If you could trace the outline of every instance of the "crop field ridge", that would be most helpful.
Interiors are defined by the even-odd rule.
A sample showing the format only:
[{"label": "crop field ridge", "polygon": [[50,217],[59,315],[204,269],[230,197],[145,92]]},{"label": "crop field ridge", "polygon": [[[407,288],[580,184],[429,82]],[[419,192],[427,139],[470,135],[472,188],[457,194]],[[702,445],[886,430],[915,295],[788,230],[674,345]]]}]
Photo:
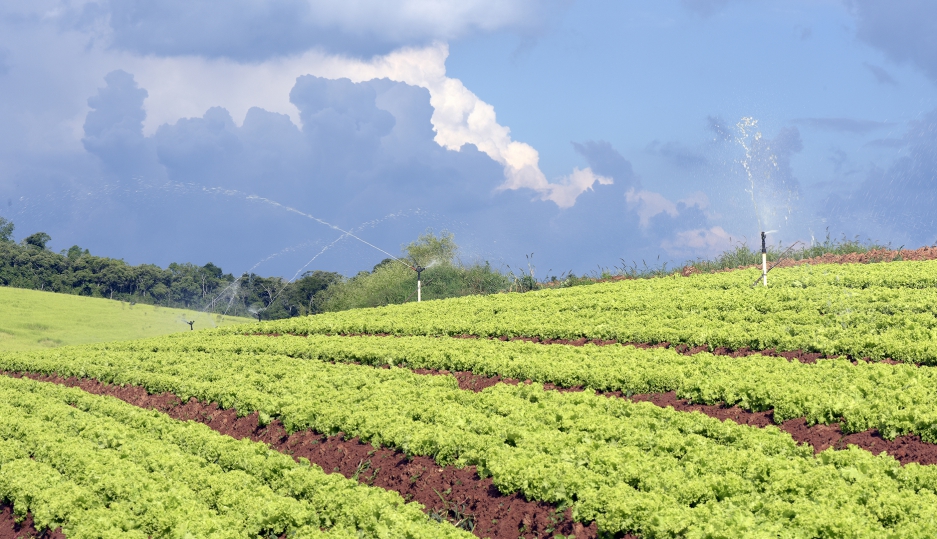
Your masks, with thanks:
[{"label": "crop field ridge", "polygon": [[[198,421],[218,432],[238,439],[247,438],[267,445],[296,459],[305,458],[327,470],[333,471],[366,484],[396,491],[407,499],[423,503],[429,515],[467,526],[479,537],[503,538],[516,537],[517,529],[525,529],[538,538],[542,532],[571,534],[584,539],[598,536],[594,522],[588,526],[572,521],[570,512],[541,502],[526,501],[518,494],[502,495],[488,478],[480,479],[473,465],[462,469],[439,464],[427,457],[409,457],[394,449],[378,448],[354,438],[346,439],[343,433],[330,436],[308,431],[289,434],[277,419],[262,427],[257,412],[239,418],[234,409],[222,409],[215,403],[200,403],[194,397],[185,403],[172,393],[150,394],[140,386],[117,386],[90,379],[65,378],[34,373],[0,373],[79,388],[93,394],[114,396],[130,404],[163,412],[176,419]],[[851,444],[875,454],[886,452],[903,463],[937,464],[937,446],[923,442],[913,435],[885,441],[876,431],[846,434],[835,425],[807,425],[803,419],[791,419],[778,426],[798,442],[812,446],[815,454],[832,447],[841,450]],[[749,412],[736,407],[693,404],[679,398],[673,393],[624,396],[619,392],[602,394],[611,398],[626,398],[686,412],[696,411],[713,418],[756,427],[772,426],[771,412]],[[439,376],[453,375],[459,382],[460,388],[478,392],[499,382],[513,385],[532,382],[475,375],[469,372],[453,372],[415,368],[417,374]],[[547,384],[543,389],[581,392],[582,388],[561,388]]]},{"label": "crop field ridge", "polygon": [[[546,391],[536,385],[499,384],[479,393],[458,389],[453,379],[417,375],[404,369],[387,369],[278,357],[229,354],[206,343],[227,358],[222,364],[206,353],[169,353],[150,349],[144,353],[95,353],[72,365],[110,383],[146,385],[150,391],[180,391],[206,401],[217,400],[228,408],[234,403],[242,416],[254,411],[281,419],[290,431],[312,429],[333,434],[341,431],[377,444],[401,448],[408,454],[430,456],[441,462],[477,463],[503,492],[523,492],[526,497],[556,503],[570,499],[581,519],[597,520],[600,530],[617,533],[639,528],[644,535],[657,536],[654,526],[733,526],[749,526],[711,514],[737,511],[738,505],[713,499],[700,506],[692,501],[710,490],[730,487],[740,501],[755,496],[767,503],[749,509],[762,527],[791,527],[790,520],[775,511],[792,503],[811,518],[796,523],[811,538],[822,521],[854,529],[858,536],[877,536],[884,530],[916,537],[926,521],[915,515],[931,506],[932,469],[914,464],[903,466],[890,457],[876,457],[857,448],[819,453],[795,444],[787,434],[772,428],[759,429],[717,421],[708,417],[583,393]],[[653,519],[653,513],[633,513],[618,503],[649,498],[685,516],[670,524]],[[897,520],[882,521],[876,512],[885,498],[910,510]],[[621,473],[635,474],[648,491],[623,482]],[[875,483],[876,498],[859,496]],[[848,471],[861,465],[862,477]],[[809,505],[803,505],[803,492],[809,492]],[[583,436],[594,442],[582,445]]]},{"label": "crop field ridge", "polygon": [[[488,478],[479,478],[474,466],[465,467],[441,466],[428,457],[410,457],[392,449],[378,448],[354,438],[346,439],[342,433],[328,436],[307,430],[289,434],[278,419],[261,426],[257,412],[239,418],[234,409],[222,409],[215,403],[202,403],[193,398],[184,403],[173,393],[150,394],[140,386],[118,386],[93,380],[31,374],[0,373],[7,376],[21,377],[78,388],[93,394],[111,396],[138,407],[160,411],[175,419],[198,421],[219,433],[238,439],[247,438],[267,445],[298,460],[304,458],[330,472],[338,473],[365,484],[395,491],[408,500],[421,503],[430,517],[446,520],[481,537],[499,539],[556,534],[574,535],[580,539],[597,538],[597,530],[594,522],[587,526],[573,521],[569,510],[541,502],[528,501],[518,494],[502,495]],[[527,531],[518,535],[519,529]]]},{"label": "crop field ridge", "polygon": [[[876,455],[885,452],[903,464],[914,463],[926,465],[937,464],[937,444],[925,442],[917,434],[907,434],[888,440],[876,428],[860,432],[844,432],[839,424],[809,424],[804,417],[787,419],[776,424],[773,410],[753,412],[735,405],[694,403],[678,397],[674,391],[659,393],[625,395],[620,391],[602,392],[595,393],[612,398],[621,398],[637,402],[647,402],[663,408],[669,407],[682,412],[698,412],[721,421],[730,420],[740,425],[762,428],[772,425],[789,434],[797,442],[811,446],[815,454],[830,448],[841,450],[853,445]],[[81,388],[92,393],[111,395],[138,406],[160,410],[176,418],[199,420],[216,429],[216,425],[201,415],[187,412],[179,398],[172,394],[150,395],[140,386],[117,387],[91,379],[65,378],[37,373],[8,373],[0,371],[0,375],[23,376],[42,381],[48,381]],[[500,383],[514,385],[533,382],[498,376],[478,375],[469,371],[455,371],[415,368],[410,370],[416,374],[438,376],[454,376],[460,389],[478,392]],[[256,441],[264,441],[279,451],[285,447],[290,453],[293,443],[286,443],[275,437],[271,438],[258,428],[256,432],[251,430],[249,436]],[[575,392],[584,391],[582,387],[563,387],[548,383],[542,386],[547,391]],[[239,437],[245,436],[237,431],[228,432],[223,424],[218,432]],[[220,411],[230,414],[236,412],[221,409],[213,402],[207,409]],[[309,458],[329,470],[331,460],[322,462]],[[358,470],[352,468],[347,474],[343,468],[342,473],[350,477]],[[429,507],[439,500],[429,496]],[[313,436],[329,437],[314,432]],[[426,506],[426,500],[416,499]],[[198,404],[190,401],[186,406]],[[405,458],[398,450],[397,456]],[[274,419],[274,424],[283,425]]]},{"label": "crop field ridge", "polygon": [[[937,445],[923,441],[918,435],[910,434],[897,437],[891,440],[885,439],[876,428],[856,433],[845,433],[838,423],[828,424],[808,424],[805,418],[788,419],[776,424],[773,418],[773,410],[754,412],[739,407],[723,404],[700,404],[678,398],[675,392],[626,395],[619,391],[596,393],[612,398],[623,398],[637,402],[648,402],[664,408],[671,407],[677,411],[690,412],[695,411],[719,420],[730,420],[738,424],[761,428],[773,425],[788,433],[796,442],[810,445],[816,454],[831,447],[840,450],[853,445],[877,455],[885,452],[903,464],[914,463],[928,465],[937,464]],[[460,389],[481,391],[498,383],[515,384],[532,382],[496,376],[477,375],[469,371],[454,372],[432,369],[413,369],[417,374],[436,375],[452,375],[458,380]],[[566,388],[544,383],[544,389],[562,391],[583,391],[581,387]]]},{"label": "crop field ridge", "polygon": [[[811,363],[791,362],[784,358],[755,355],[728,357],[701,352],[691,357],[670,349],[586,345],[582,347],[548,346],[526,342],[479,339],[444,339],[429,337],[359,337],[355,338],[318,336],[279,338],[197,334],[165,340],[95,346],[95,353],[108,356],[128,352],[136,354],[213,353],[233,354],[245,358],[274,354],[298,360],[320,360],[330,362],[459,372],[469,371],[483,377],[530,379],[549,387],[587,387],[603,393],[619,392],[626,395],[674,392],[696,404],[725,404],[756,412],[772,411],[776,423],[805,417],[810,424],[842,423],[844,432],[857,433],[878,429],[886,439],[915,433],[928,442],[937,441],[937,427],[932,418],[937,411],[932,396],[937,390],[937,370],[904,364],[866,363],[854,364],[841,359],[826,359]],[[81,350],[64,350],[56,360],[30,354],[0,360],[0,369],[70,373],[70,362],[87,362]]]},{"label": "crop field ridge", "polygon": [[536,337],[541,340],[594,340],[642,343],[669,343],[714,349],[795,351],[878,360],[887,358],[906,363],[937,364],[937,261],[908,261],[885,264],[801,266],[773,271],[769,288],[748,286],[759,273],[752,270],[724,273],[631,280],[554,290],[467,297],[322,314],[302,319],[288,319],[216,330],[221,333],[290,334],[384,334],[422,336]]},{"label": "crop field ridge", "polygon": [[[812,364],[823,359],[846,359],[857,365],[859,362],[872,363],[876,362],[895,365],[902,364],[909,364],[917,366],[929,366],[924,364],[897,361],[891,358],[873,359],[869,357],[855,358],[848,354],[830,355],[817,352],[808,352],[803,350],[783,351],[774,348],[762,349],[754,349],[747,347],[732,349],[723,346],[713,347],[707,344],[692,346],[687,344],[663,342],[652,343],[644,342],[622,342],[612,339],[607,340],[582,338],[576,339],[557,339],[523,336],[495,336],[481,337],[477,335],[463,334],[437,338],[472,339],[484,339],[494,341],[517,341],[537,344],[581,347],[590,344],[598,346],[610,346],[614,345],[629,346],[641,349],[669,349],[686,356],[690,356],[702,353],[710,353],[714,355],[733,357],[745,357],[755,355],[771,357],[781,357],[807,364]],[[346,334],[342,333],[334,336],[343,337],[406,337],[406,335],[397,335],[386,333],[366,333]],[[273,334],[260,334],[260,336],[274,338],[283,336],[298,337],[309,337],[304,334]],[[258,336],[258,334],[244,333],[243,336]],[[323,334],[329,338],[332,334]]]}]

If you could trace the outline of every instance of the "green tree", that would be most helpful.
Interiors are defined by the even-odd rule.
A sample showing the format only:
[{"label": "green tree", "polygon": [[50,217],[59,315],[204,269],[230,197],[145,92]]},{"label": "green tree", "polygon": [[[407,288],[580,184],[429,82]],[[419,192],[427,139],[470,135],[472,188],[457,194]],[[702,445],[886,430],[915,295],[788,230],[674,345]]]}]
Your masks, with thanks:
[{"label": "green tree", "polygon": [[342,282],[342,277],[339,273],[317,270],[304,272],[300,279],[288,285],[284,301],[288,311],[292,314],[308,315],[320,312],[321,293],[334,284]]},{"label": "green tree", "polygon": [[451,265],[458,249],[452,233],[444,230],[438,236],[429,228],[413,242],[403,248],[408,258],[413,264],[425,267],[438,264]]},{"label": "green tree", "polygon": [[65,252],[65,256],[70,260],[74,260],[84,255],[90,254],[87,249],[82,249],[79,245],[74,245]]},{"label": "green tree", "polygon": [[46,248],[46,244],[52,239],[47,233],[43,232],[37,232],[27,237],[23,240],[24,244],[28,246],[33,246],[43,250]]},{"label": "green tree", "polygon": [[4,218],[0,217],[0,243],[11,243],[14,241],[12,236],[14,228],[14,224],[10,221]]}]

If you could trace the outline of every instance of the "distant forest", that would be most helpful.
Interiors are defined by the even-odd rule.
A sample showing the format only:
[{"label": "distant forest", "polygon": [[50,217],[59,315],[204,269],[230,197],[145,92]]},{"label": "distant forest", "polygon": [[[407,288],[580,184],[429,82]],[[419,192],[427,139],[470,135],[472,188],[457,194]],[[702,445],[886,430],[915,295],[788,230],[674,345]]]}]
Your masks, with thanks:
[{"label": "distant forest", "polygon": [[[152,264],[130,265],[122,260],[95,256],[76,245],[57,254],[48,249],[49,235],[43,232],[33,234],[16,243],[13,238],[13,224],[0,216],[0,285],[104,298],[263,319],[276,319],[357,308],[406,303],[416,300],[416,267],[422,267],[422,299],[427,300],[472,295],[589,285],[607,280],[660,277],[676,274],[704,273],[761,264],[761,252],[742,243],[710,260],[700,260],[668,269],[666,265],[640,268],[635,263],[578,277],[571,271],[537,280],[529,254],[526,268],[492,268],[488,262],[461,263],[453,234],[444,231],[438,235],[429,230],[404,247],[400,259],[386,258],[371,269],[348,278],[332,271],[308,271],[292,283],[281,277],[263,277],[249,272],[238,277],[211,263],[200,266],[189,263],[172,263],[165,269]],[[826,241],[794,250],[779,245],[768,247],[768,260],[774,262],[782,257],[802,259],[831,254],[864,253],[884,246],[852,239],[833,240],[827,234]]]},{"label": "distant forest", "polygon": [[131,265],[122,260],[91,255],[88,250],[76,245],[57,254],[46,247],[51,237],[43,232],[34,233],[16,244],[13,237],[14,224],[0,217],[0,285],[112,299],[136,303],[149,304],[268,319],[306,315],[318,312],[315,296],[343,278],[339,273],[312,270],[291,283],[280,277],[264,277],[251,273],[236,277],[211,263],[200,266],[189,263],[172,263],[165,269],[152,264]]},{"label": "distant forest", "polygon": [[13,238],[14,224],[0,216],[0,285],[103,298],[262,319],[277,319],[364,307],[372,307],[416,301],[416,267],[422,267],[422,300],[439,299],[466,295],[529,290],[538,286],[531,275],[516,275],[492,269],[487,262],[464,265],[456,261],[457,247],[452,234],[444,231],[438,236],[429,230],[404,248],[400,259],[385,258],[370,271],[361,271],[351,277],[319,270],[306,272],[293,282],[280,277],[264,277],[250,272],[237,277],[210,262],[201,267],[190,263],[172,263],[165,269],[153,264],[130,265],[119,259],[95,256],[77,245],[57,253],[48,249],[49,235],[43,232],[33,233],[18,243]]}]

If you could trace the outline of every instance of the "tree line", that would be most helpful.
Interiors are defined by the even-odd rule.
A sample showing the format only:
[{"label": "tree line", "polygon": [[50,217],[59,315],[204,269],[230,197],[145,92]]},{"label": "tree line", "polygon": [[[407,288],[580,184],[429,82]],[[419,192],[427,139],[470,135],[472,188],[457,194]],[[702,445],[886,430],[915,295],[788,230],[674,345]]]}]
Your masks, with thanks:
[{"label": "tree line", "polygon": [[[415,241],[402,246],[400,258],[386,258],[371,269],[347,278],[339,273],[318,270],[305,272],[296,280],[291,282],[281,277],[266,277],[251,273],[236,276],[211,263],[200,266],[189,263],[172,263],[165,269],[153,264],[131,265],[120,259],[96,256],[76,245],[57,253],[48,249],[49,235],[38,231],[17,243],[13,237],[14,224],[0,216],[0,285],[103,298],[262,319],[276,319],[365,307],[372,307],[416,301],[416,267],[422,270],[422,298],[426,300],[504,292],[523,292],[544,286],[534,279],[532,266],[529,272],[495,269],[487,261],[464,264],[458,257],[458,247],[451,233],[444,231],[437,235],[430,228]],[[553,276],[549,282],[559,286],[575,284],[557,281]]]},{"label": "tree line", "polygon": [[268,277],[247,273],[237,277],[212,263],[201,266],[190,263],[172,263],[166,269],[153,264],[131,265],[120,259],[96,256],[76,245],[57,253],[48,249],[49,234],[39,232],[28,236],[18,243],[13,238],[14,224],[0,216],[0,285],[156,305],[270,319],[313,314],[319,311],[315,296],[343,278],[338,272],[308,271],[292,283],[280,277]]}]

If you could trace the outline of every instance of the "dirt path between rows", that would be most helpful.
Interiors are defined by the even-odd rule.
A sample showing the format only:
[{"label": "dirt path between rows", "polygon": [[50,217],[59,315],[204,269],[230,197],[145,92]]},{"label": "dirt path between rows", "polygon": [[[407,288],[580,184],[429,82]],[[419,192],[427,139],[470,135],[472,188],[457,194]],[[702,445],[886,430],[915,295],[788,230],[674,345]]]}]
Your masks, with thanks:
[{"label": "dirt path between rows", "polygon": [[53,531],[39,531],[34,527],[32,515],[28,514],[23,522],[17,523],[11,506],[5,503],[0,503],[0,539],[66,539],[60,527]]},{"label": "dirt path between rows", "polygon": [[[259,425],[257,413],[238,418],[234,409],[221,410],[216,403],[204,404],[193,398],[185,403],[171,393],[149,395],[143,387],[110,385],[94,380],[32,374],[15,374],[3,372],[4,375],[29,378],[79,388],[93,394],[112,396],[139,407],[158,410],[176,419],[198,421],[218,432],[238,439],[245,438],[268,444],[272,449],[291,455],[296,461],[303,456],[330,473],[336,472],[365,484],[398,492],[407,500],[420,502],[432,518],[448,521],[460,527],[471,530],[476,536],[494,539],[541,538],[574,534],[577,539],[592,539],[599,536],[594,522],[586,526],[571,520],[571,509],[560,509],[547,503],[526,501],[521,494],[502,495],[489,478],[480,479],[474,465],[460,469],[453,466],[440,466],[429,457],[408,457],[401,452],[383,448],[376,448],[355,438],[345,439],[342,432],[331,437],[306,430],[289,435],[280,421],[275,420],[265,427]],[[4,526],[0,522],[0,535]],[[637,536],[624,536],[633,539]]]}]

